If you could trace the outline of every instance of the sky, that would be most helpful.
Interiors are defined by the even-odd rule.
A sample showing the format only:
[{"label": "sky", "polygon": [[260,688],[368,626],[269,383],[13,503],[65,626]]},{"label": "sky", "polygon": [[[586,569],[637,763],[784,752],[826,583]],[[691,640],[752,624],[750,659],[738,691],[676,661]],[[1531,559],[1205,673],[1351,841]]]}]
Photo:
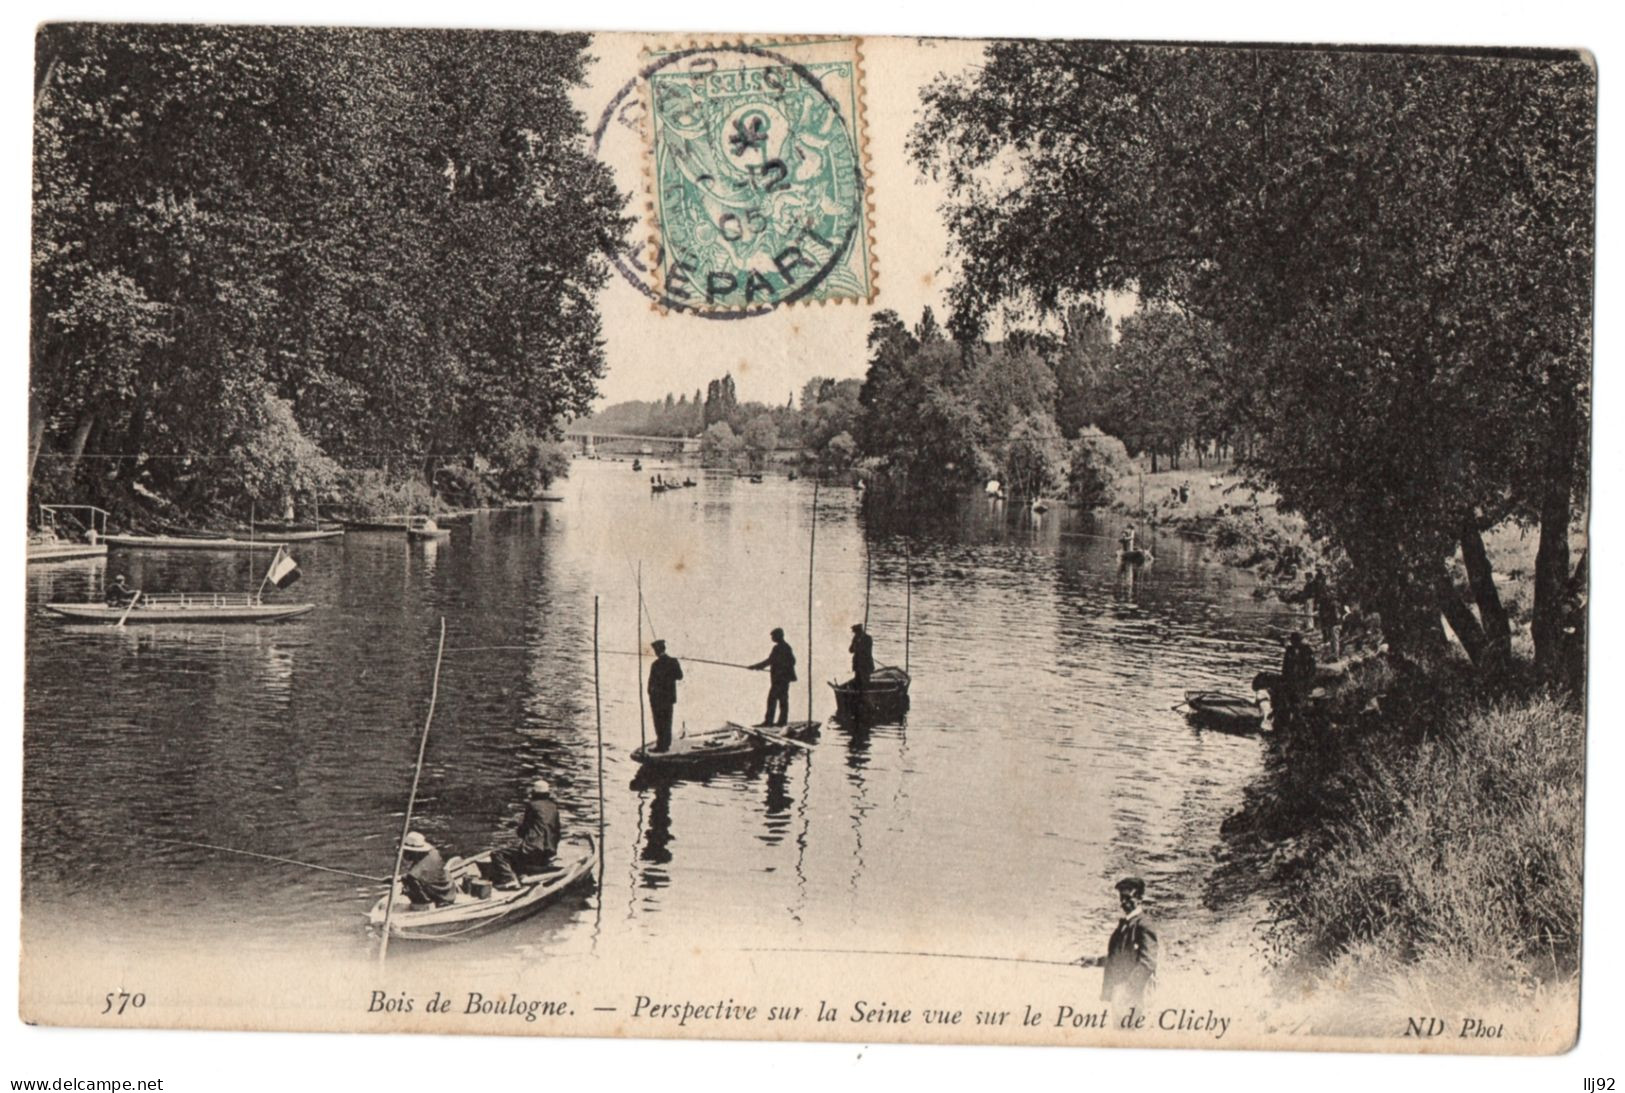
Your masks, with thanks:
[{"label": "sky", "polygon": [[[864,114],[878,271],[878,292],[873,304],[790,304],[758,318],[723,322],[675,312],[661,314],[617,272],[599,296],[607,346],[607,374],[601,385],[601,404],[690,393],[731,372],[741,400],[781,403],[814,376],[858,379],[866,370],[866,336],[871,315],[878,309],[894,309],[912,326],[928,304],[941,320],[946,314],[945,295],[955,268],[948,258],[948,235],[939,212],[945,192],[906,159],[906,137],[918,116],[921,88],[941,72],[960,73],[979,61],[983,43],[952,39],[868,38],[863,42]],[[594,37],[588,85],[574,96],[591,129],[638,68],[644,45],[670,46],[672,40],[643,35],[600,34]],[[645,178],[646,141],[625,126],[610,125],[599,154],[613,168],[618,188],[632,196],[627,210],[639,213],[648,196]]]}]

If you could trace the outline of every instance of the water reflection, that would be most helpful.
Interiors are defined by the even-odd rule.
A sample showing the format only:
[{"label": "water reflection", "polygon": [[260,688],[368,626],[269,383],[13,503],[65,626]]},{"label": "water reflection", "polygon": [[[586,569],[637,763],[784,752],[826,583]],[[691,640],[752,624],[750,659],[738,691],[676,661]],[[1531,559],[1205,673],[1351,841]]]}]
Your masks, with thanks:
[{"label": "water reflection", "polygon": [[[596,929],[601,953],[628,939],[715,943],[720,929],[794,930],[802,941],[908,948],[925,935],[962,951],[1012,923],[1066,947],[1114,920],[1110,878],[1127,869],[1147,876],[1164,918],[1200,918],[1199,888],[1223,819],[1261,763],[1257,740],[1192,732],[1170,708],[1188,687],[1232,687],[1278,658],[1270,627],[1290,620],[1258,611],[1241,576],[1210,563],[1201,545],[1160,538],[1155,566],[1119,571],[1112,529],[1064,508],[1041,514],[975,499],[947,520],[862,511],[854,490],[820,489],[811,635],[806,602],[812,484],[772,478],[757,486],[708,475],[696,489],[650,497],[644,475],[580,462],[557,507],[479,516],[440,543],[409,547],[399,535],[365,533],[298,549],[301,595],[319,610],[277,627],[88,627],[51,622],[41,602],[97,595],[106,568],[154,590],[237,587],[262,575],[258,560],[196,552],[115,554],[103,565],[30,569],[25,752],[25,900],[112,939],[174,931],[173,891],[189,893],[184,937],[215,929],[235,942],[352,953],[360,914],[376,892],[322,875],[147,841],[147,836],[216,842],[372,874],[387,872],[403,814],[432,678],[440,618],[449,638],[414,825],[451,853],[468,853],[510,839],[529,781],[552,781],[569,832],[604,833],[608,898],[627,907]],[[761,634],[783,625],[800,659],[791,716],[825,719],[834,711],[827,680],[847,677],[849,625],[868,617],[879,663],[908,664],[913,680],[907,718],[829,724],[814,752],[782,751],[700,779],[660,780],[637,774],[639,660],[601,656],[605,799],[600,802],[592,646],[595,595],[603,650],[632,650],[654,622],[679,655],[745,664],[760,658]],[[756,719],[763,677],[687,660],[676,715],[691,733]],[[594,927],[583,900],[469,948],[498,961],[521,946],[587,946]],[[647,600],[641,626],[632,574],[641,562]]]}]

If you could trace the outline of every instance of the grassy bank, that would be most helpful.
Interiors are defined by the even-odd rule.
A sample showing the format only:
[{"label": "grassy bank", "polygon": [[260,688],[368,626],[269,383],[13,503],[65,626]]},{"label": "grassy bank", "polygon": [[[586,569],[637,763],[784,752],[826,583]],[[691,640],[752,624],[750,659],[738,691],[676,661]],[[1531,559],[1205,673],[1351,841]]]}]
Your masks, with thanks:
[{"label": "grassy bank", "polygon": [[[1469,1013],[1531,1035],[1548,1032],[1578,991],[1583,840],[1584,720],[1582,712],[1544,695],[1487,705],[1457,699],[1446,668],[1396,683],[1389,700],[1400,713],[1363,729],[1333,729],[1310,739],[1284,737],[1271,742],[1267,771],[1225,830],[1232,849],[1230,870],[1272,890],[1276,921],[1270,939],[1280,983],[1318,1032],[1335,1035],[1391,1034],[1394,1012],[1459,1019]],[[1575,1030],[1567,1027],[1552,1049],[1564,1047]]]}]

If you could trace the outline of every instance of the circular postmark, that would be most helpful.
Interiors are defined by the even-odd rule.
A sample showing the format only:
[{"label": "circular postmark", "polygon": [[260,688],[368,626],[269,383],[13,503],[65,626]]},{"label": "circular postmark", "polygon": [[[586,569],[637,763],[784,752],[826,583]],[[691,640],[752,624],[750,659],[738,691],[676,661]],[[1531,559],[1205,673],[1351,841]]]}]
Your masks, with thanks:
[{"label": "circular postmark", "polygon": [[866,188],[857,124],[859,75],[855,48],[812,50],[813,56],[790,56],[785,50],[809,51],[794,43],[772,47],[741,44],[701,46],[656,54],[606,105],[592,134],[592,153],[601,157],[612,125],[637,133],[644,142],[645,179],[653,239],[611,257],[620,274],[657,306],[714,320],[749,318],[797,301],[867,299],[871,294]]}]

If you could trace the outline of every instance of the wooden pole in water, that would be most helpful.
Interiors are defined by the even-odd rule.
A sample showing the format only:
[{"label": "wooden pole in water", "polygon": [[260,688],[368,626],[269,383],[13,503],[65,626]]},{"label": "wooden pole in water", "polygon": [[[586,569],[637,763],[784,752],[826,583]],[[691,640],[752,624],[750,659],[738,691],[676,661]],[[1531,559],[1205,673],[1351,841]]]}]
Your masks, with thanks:
[{"label": "wooden pole in water", "polygon": [[395,888],[398,883],[404,855],[404,842],[409,832],[421,775],[429,732],[437,701],[439,676],[445,647],[445,620],[442,616],[439,643],[431,691],[431,698],[420,741],[414,775],[391,878],[389,891],[386,896],[385,911],[380,948],[380,964],[384,962],[387,955],[391,914],[393,909]]},{"label": "wooden pole in water", "polygon": [[865,634],[869,631],[869,624],[872,582],[872,550],[866,534],[864,541],[865,551],[866,573],[864,623]]},{"label": "wooden pole in water", "polygon": [[638,696],[640,716],[640,744],[646,751],[647,747],[642,665],[644,648],[641,636],[641,624],[643,620],[643,606],[641,576],[641,559],[637,569],[638,624],[637,647]]},{"label": "wooden pole in water", "polygon": [[599,596],[594,597],[594,629],[593,633],[594,655],[594,687],[598,766],[599,826],[598,850],[599,854],[599,883],[603,881],[604,860],[605,802],[603,753],[599,643],[599,625],[600,613]]},{"label": "wooden pole in water", "polygon": [[909,675],[911,627],[911,592],[912,586],[911,563],[911,549],[905,544],[906,583],[905,588],[905,675]]},{"label": "wooden pole in water", "polygon": [[812,502],[809,553],[808,597],[807,608],[807,664],[806,669],[808,705],[807,720],[813,720],[813,610],[814,588],[814,567],[816,540],[816,524],[819,481],[815,478]]}]

